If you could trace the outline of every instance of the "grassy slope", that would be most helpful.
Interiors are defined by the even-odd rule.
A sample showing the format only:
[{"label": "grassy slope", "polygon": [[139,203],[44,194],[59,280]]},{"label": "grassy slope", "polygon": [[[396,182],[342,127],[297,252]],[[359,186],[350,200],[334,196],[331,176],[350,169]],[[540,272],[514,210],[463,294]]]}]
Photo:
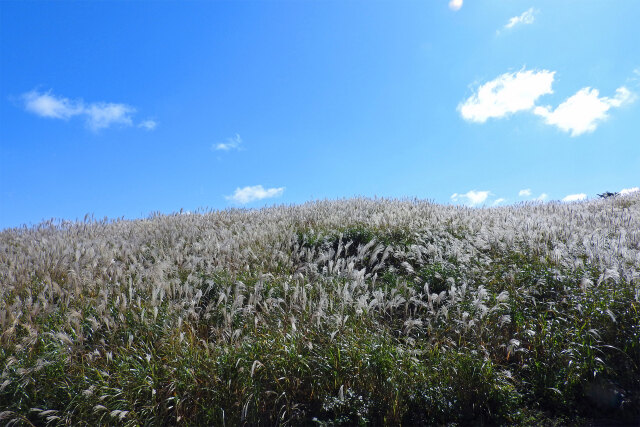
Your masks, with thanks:
[{"label": "grassy slope", "polygon": [[0,232],[0,413],[0,418],[21,424],[180,424],[194,425],[282,424],[503,424],[566,423],[603,418],[635,423],[640,415],[640,195],[565,205],[554,203],[490,209],[471,209],[411,201],[355,199],[258,210],[232,210],[186,215],[156,216],[140,221],[54,223]]}]

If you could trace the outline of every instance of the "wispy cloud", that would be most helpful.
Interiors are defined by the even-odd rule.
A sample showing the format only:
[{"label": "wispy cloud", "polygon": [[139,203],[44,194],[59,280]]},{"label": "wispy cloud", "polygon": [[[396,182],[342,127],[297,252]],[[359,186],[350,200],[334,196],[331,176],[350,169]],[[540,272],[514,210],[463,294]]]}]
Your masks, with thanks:
[{"label": "wispy cloud", "polygon": [[544,70],[524,70],[514,73],[505,73],[479,87],[474,94],[458,106],[458,110],[464,119],[472,122],[483,123],[490,118],[500,118],[513,113],[530,110],[534,108],[536,100],[543,95],[553,93],[551,86],[553,82],[555,72]]},{"label": "wispy cloud", "polygon": [[581,201],[586,199],[587,198],[586,194],[582,193],[577,193],[579,194],[573,194],[565,196],[562,200],[564,202],[568,202]]},{"label": "wispy cloud", "polygon": [[449,3],[449,8],[452,10],[456,11],[460,10],[463,5],[463,0],[450,0]]},{"label": "wispy cloud", "polygon": [[508,22],[504,25],[503,30],[508,30],[513,28],[519,25],[523,25],[532,24],[535,20],[535,15],[536,11],[532,8],[530,8],[518,16],[511,17]]},{"label": "wispy cloud", "polygon": [[212,147],[213,150],[225,151],[236,150],[240,150],[243,141],[239,134],[237,134],[232,138],[228,138],[225,142],[213,144]]},{"label": "wispy cloud", "polygon": [[467,204],[471,206],[475,206],[485,202],[488,197],[491,193],[490,191],[481,191],[471,190],[466,193],[462,194],[455,193],[451,196],[451,200],[455,202],[459,201],[463,203]]},{"label": "wispy cloud", "polygon": [[156,128],[157,126],[157,122],[153,120],[148,119],[139,123],[138,126],[139,128],[143,128],[147,130],[152,130]]},{"label": "wispy cloud", "polygon": [[578,136],[582,134],[595,131],[600,122],[605,121],[608,117],[608,111],[612,108],[616,108],[634,101],[636,96],[623,86],[617,89],[614,97],[599,97],[599,90],[587,87],[580,90],[575,94],[567,99],[554,109],[549,106],[544,107],[540,106],[535,108],[534,113],[544,118],[546,124],[553,125],[566,132],[570,132],[572,137]]},{"label": "wispy cloud", "polygon": [[69,100],[68,98],[53,96],[50,92],[42,93],[33,90],[22,95],[26,110],[42,117],[62,119],[68,119],[76,115],[82,114],[83,110],[83,106],[76,101]]},{"label": "wispy cloud", "polygon": [[51,91],[45,92],[40,92],[35,89],[22,95],[25,110],[41,117],[67,120],[76,116],[80,116],[84,117],[86,125],[91,129],[95,131],[115,125],[132,126],[132,115],[135,113],[136,109],[128,105],[120,103],[110,103],[100,102],[85,104],[83,100],[79,99],[73,100],[52,94]]},{"label": "wispy cloud", "polygon": [[249,186],[242,188],[237,188],[232,196],[224,196],[227,200],[241,204],[245,204],[253,201],[277,197],[282,195],[286,187],[272,188],[264,189],[262,185],[258,185],[254,186]]},{"label": "wispy cloud", "polygon": [[495,200],[492,205],[495,206],[496,206],[506,201],[507,200],[503,198],[499,198]]},{"label": "wispy cloud", "polygon": [[127,126],[132,126],[132,120],[131,116],[135,111],[135,109],[124,104],[106,103],[94,103],[84,107],[83,114],[85,114],[87,125],[93,130],[103,129],[115,124],[119,124]]},{"label": "wispy cloud", "polygon": [[530,199],[528,200],[539,201],[543,201],[547,199],[549,194],[545,193],[541,193],[538,197],[532,198],[533,193],[531,189],[523,189],[518,192],[518,196],[521,197],[526,197]]},{"label": "wispy cloud", "polygon": [[620,190],[619,194],[622,195],[626,195],[634,193],[640,191],[640,187],[631,187],[633,188],[628,188]]}]

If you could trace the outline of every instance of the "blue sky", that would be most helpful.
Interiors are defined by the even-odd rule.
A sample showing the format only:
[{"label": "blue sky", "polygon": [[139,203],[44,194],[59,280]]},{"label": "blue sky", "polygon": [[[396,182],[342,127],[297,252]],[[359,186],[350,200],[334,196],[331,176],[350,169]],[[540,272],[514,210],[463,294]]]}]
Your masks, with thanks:
[{"label": "blue sky", "polygon": [[477,206],[502,205],[537,199],[552,200],[592,198],[604,191],[634,190],[640,183],[640,52],[639,35],[640,3],[636,0],[523,1],[517,0],[328,1],[96,2],[27,2],[0,1],[0,228],[37,223],[47,218],[81,219],[86,215],[133,218],[200,208],[254,207],[357,196],[406,197]]}]

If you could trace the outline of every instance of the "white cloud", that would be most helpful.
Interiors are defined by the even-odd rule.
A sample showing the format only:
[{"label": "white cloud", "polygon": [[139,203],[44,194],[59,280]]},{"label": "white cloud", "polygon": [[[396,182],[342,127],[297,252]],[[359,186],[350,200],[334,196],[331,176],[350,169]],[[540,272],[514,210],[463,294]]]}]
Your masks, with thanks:
[{"label": "white cloud", "polygon": [[534,113],[544,118],[546,124],[554,125],[566,132],[571,132],[572,137],[578,136],[584,133],[592,132],[596,129],[600,122],[608,118],[608,111],[612,108],[616,108],[634,101],[636,96],[625,87],[621,87],[616,90],[616,94],[613,98],[605,97],[599,97],[599,90],[585,87],[559,105],[557,108],[553,109],[549,106],[545,107],[540,106],[535,108]]},{"label": "white cloud", "polygon": [[587,196],[583,193],[578,193],[580,194],[573,194],[565,196],[562,200],[564,202],[569,202],[580,201],[585,200]]},{"label": "white cloud", "polygon": [[229,151],[235,149],[240,149],[240,147],[243,141],[242,140],[239,134],[236,134],[234,138],[228,138],[226,142],[214,144],[211,148],[215,150]]},{"label": "white cloud", "polygon": [[503,198],[499,198],[497,199],[493,202],[493,206],[495,206],[500,204],[506,201],[507,200]]},{"label": "white cloud", "polygon": [[475,206],[484,202],[485,202],[489,195],[491,194],[490,191],[479,191],[471,190],[464,194],[455,193],[451,196],[451,200],[455,202],[460,201],[471,206]]},{"label": "white cloud", "polygon": [[464,119],[473,122],[483,123],[490,118],[499,118],[515,112],[531,110],[535,105],[536,100],[543,95],[553,93],[552,86],[555,72],[544,70],[537,71],[524,69],[518,72],[502,74],[495,79],[480,86],[475,93],[464,102],[458,105],[458,110]]},{"label": "white cloud", "polygon": [[618,193],[621,195],[626,195],[634,193],[640,191],[640,188],[638,187],[633,187],[631,188],[623,189]]},{"label": "white cloud", "polygon": [[71,117],[82,113],[83,108],[82,105],[68,99],[54,96],[50,92],[42,93],[33,90],[22,95],[25,105],[25,109],[30,112],[43,117],[63,119],[67,119]]},{"label": "white cloud", "polygon": [[147,130],[152,130],[156,128],[157,126],[157,122],[153,120],[148,119],[139,123],[138,126],[139,128],[143,128]]},{"label": "white cloud", "polygon": [[534,200],[539,201],[543,201],[547,199],[548,198],[548,194],[544,193],[541,194]]},{"label": "white cloud", "polygon": [[527,196],[525,197],[531,196],[532,193],[530,189],[522,189],[524,190],[520,190],[518,194],[520,197]]},{"label": "white cloud", "polygon": [[535,12],[533,8],[531,8],[526,11],[521,14],[521,15],[510,18],[507,24],[502,28],[507,29],[511,29],[517,25],[524,24],[532,24],[535,19]]},{"label": "white cloud", "polygon": [[106,128],[114,124],[119,124],[129,126],[133,125],[132,124],[131,114],[135,113],[135,109],[124,104],[106,103],[93,103],[86,107],[83,112],[87,116],[86,120],[89,127],[94,130]]},{"label": "white cloud", "polygon": [[94,103],[86,104],[81,100],[72,100],[54,95],[50,91],[45,93],[41,93],[35,90],[26,93],[22,96],[26,110],[39,116],[43,117],[61,119],[68,119],[75,116],[84,116],[87,126],[95,131],[116,124],[128,126],[132,125],[132,115],[136,110],[132,107],[125,104],[109,103]]},{"label": "white cloud", "polygon": [[460,10],[463,5],[463,0],[450,0],[449,4],[449,8],[452,10],[456,11]]},{"label": "white cloud", "polygon": [[237,188],[232,196],[224,196],[227,200],[242,204],[245,204],[253,201],[276,197],[282,195],[285,189],[284,187],[264,189],[262,185],[258,185],[254,186],[249,186],[242,188]]},{"label": "white cloud", "polygon": [[618,108],[635,101],[637,96],[625,86],[618,87],[614,97],[599,97],[599,90],[588,87],[583,88],[556,107],[535,105],[540,96],[553,93],[552,86],[554,79],[555,71],[542,70],[536,71],[524,69],[516,73],[505,73],[479,87],[472,96],[458,105],[457,109],[464,119],[472,122],[483,123],[490,118],[500,118],[519,111],[529,111],[543,118],[546,124],[553,125],[570,134],[573,137],[596,130],[598,125],[609,117],[608,111],[613,108]]}]

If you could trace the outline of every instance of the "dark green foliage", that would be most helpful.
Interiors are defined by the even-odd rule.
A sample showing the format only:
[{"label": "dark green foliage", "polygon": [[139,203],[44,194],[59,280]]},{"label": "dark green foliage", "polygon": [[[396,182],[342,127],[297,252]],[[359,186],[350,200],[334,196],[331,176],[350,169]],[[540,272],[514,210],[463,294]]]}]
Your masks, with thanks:
[{"label": "dark green foliage", "polygon": [[616,192],[611,192],[607,191],[605,192],[597,195],[601,198],[605,198],[614,197],[618,195],[620,193]]},{"label": "dark green foliage", "polygon": [[415,275],[421,280],[418,282],[428,284],[430,292],[439,294],[441,292],[450,290],[451,283],[446,279],[454,279],[454,284],[456,279],[460,279],[460,275],[456,268],[452,265],[444,265],[441,263],[435,263],[431,264],[428,264],[421,268]]}]

